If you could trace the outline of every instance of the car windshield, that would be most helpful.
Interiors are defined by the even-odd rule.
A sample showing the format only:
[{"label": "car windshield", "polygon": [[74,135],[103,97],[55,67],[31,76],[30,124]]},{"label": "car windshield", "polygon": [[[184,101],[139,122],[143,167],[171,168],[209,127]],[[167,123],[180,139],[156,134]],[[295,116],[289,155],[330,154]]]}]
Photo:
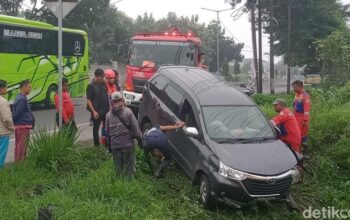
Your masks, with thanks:
[{"label": "car windshield", "polygon": [[159,66],[160,65],[176,65],[195,66],[195,60],[196,48],[193,43],[185,42],[158,41],[139,41],[133,41],[131,45],[130,54],[129,65],[139,67],[143,66],[148,63],[152,62]]},{"label": "car windshield", "polygon": [[203,111],[205,124],[208,135],[214,140],[223,140],[227,139],[232,140],[247,140],[256,139],[271,138],[275,138],[275,134],[272,128],[269,123],[266,119],[261,111],[255,106],[207,106],[203,107]]}]

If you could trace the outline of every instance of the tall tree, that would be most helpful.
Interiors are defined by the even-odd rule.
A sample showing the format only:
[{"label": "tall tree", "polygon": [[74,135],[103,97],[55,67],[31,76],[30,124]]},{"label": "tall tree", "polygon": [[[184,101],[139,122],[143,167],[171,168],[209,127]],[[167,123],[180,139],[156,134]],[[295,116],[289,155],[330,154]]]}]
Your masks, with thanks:
[{"label": "tall tree", "polygon": [[11,16],[18,16],[20,12],[21,8],[21,4],[22,4],[24,0],[0,0],[0,14],[3,14]]},{"label": "tall tree", "polygon": [[[124,44],[126,45],[132,34],[132,28],[133,24],[132,19],[127,16],[109,4],[111,0],[84,0],[75,7],[67,16],[63,21],[63,26],[69,28],[79,29],[87,31],[89,38],[90,50],[90,58],[91,62],[104,63],[108,63],[117,57],[117,49],[119,44]],[[36,0],[31,1],[33,7],[32,11],[27,11],[26,15],[28,19],[44,21],[57,26],[57,19],[50,11],[45,8],[36,8]]]},{"label": "tall tree", "polygon": [[[278,23],[275,29],[274,37],[275,36],[274,47],[276,55],[284,55],[286,63],[289,61],[290,66],[296,66],[311,65],[315,62],[316,52],[316,46],[314,42],[318,40],[326,37],[336,30],[340,29],[344,29],[346,25],[344,17],[345,13],[341,4],[336,0],[291,0],[291,12],[292,16],[291,25],[291,37],[290,54],[290,58],[287,57],[288,45],[288,1],[275,1],[273,9],[275,9],[273,13]],[[269,0],[264,0],[263,4],[265,15],[265,21],[268,21],[269,7]],[[266,22],[265,31],[270,32],[269,22]]]},{"label": "tall tree", "polygon": [[[219,66],[221,66],[225,63],[225,59],[228,62],[233,61],[237,61],[241,62],[244,57],[241,53],[241,51],[245,45],[241,43],[236,43],[233,38],[225,36],[224,30],[220,28],[219,43],[220,41],[220,55]],[[208,61],[210,71],[216,71],[216,58],[217,54],[216,45],[216,31],[217,25],[216,21],[212,21],[207,27],[205,35],[202,39],[204,41],[206,58],[207,57],[211,58]]]},{"label": "tall tree", "polygon": [[[344,29],[346,25],[345,18],[349,14],[349,6],[342,6],[338,0],[292,0],[292,6],[291,13],[293,18],[291,24],[292,28],[291,33],[291,39],[298,39],[291,41],[290,50],[290,58],[287,57],[288,43],[288,1],[274,1],[273,13],[275,18],[278,23],[274,29],[274,53],[279,56],[283,55],[286,63],[289,61],[290,66],[314,65],[316,61],[316,45],[313,43],[318,40],[326,37],[334,31],[338,29]],[[262,7],[265,33],[269,33],[271,29],[269,23],[270,0],[262,0]],[[256,0],[225,0],[233,6],[244,2],[247,10],[252,11],[252,5],[256,6]]]}]

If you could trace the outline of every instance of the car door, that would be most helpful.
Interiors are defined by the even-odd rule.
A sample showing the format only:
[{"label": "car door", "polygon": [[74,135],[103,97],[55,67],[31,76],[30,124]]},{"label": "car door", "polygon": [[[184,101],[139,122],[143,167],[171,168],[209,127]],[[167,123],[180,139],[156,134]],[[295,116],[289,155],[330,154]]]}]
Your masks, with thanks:
[{"label": "car door", "polygon": [[[169,133],[169,138],[171,143],[178,156],[178,162],[181,162],[180,166],[184,169],[188,176],[192,177],[192,176],[196,169],[197,164],[198,164],[200,159],[201,153],[200,149],[202,144],[198,138],[191,137],[186,134],[184,129],[178,129]],[[186,122],[187,126],[196,127],[199,131],[200,129],[197,124],[197,120],[195,115],[192,109],[194,108],[187,99],[184,99],[180,108],[179,117],[182,121]],[[185,114],[190,114],[186,116]]]},{"label": "car door", "polygon": [[163,115],[163,109],[165,105],[163,102],[164,98],[164,89],[168,84],[170,80],[166,77],[162,75],[160,75],[151,80],[150,85],[150,89],[151,93],[150,95],[150,99],[144,101],[150,102],[149,105],[148,114],[153,125],[158,125],[162,124],[161,117],[159,116]]}]

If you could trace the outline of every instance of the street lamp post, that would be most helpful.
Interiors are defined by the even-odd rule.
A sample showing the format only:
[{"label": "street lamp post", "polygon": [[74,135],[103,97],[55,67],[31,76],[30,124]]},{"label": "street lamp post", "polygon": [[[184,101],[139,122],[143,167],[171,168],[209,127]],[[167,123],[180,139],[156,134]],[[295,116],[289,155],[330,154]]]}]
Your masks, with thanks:
[{"label": "street lamp post", "polygon": [[220,59],[219,52],[219,40],[220,36],[219,31],[220,33],[219,26],[220,21],[219,18],[219,13],[222,12],[231,10],[234,8],[220,10],[216,10],[205,8],[201,8],[201,9],[209,11],[214,12],[217,14],[217,73],[219,74],[220,67],[219,60]]}]

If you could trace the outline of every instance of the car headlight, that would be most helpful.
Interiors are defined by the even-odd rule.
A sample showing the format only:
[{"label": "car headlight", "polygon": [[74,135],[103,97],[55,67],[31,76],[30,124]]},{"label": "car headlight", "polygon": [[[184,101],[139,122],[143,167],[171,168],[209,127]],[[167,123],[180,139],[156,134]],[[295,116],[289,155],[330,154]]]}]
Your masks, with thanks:
[{"label": "car headlight", "polygon": [[247,178],[247,174],[243,172],[233,169],[225,165],[220,161],[219,174],[227,178],[235,180],[243,180]]},{"label": "car headlight", "polygon": [[131,94],[125,94],[125,99],[127,100],[131,100],[132,102],[135,98],[135,96]]},{"label": "car headlight", "polygon": [[297,168],[293,168],[295,169],[292,169],[291,173],[292,179],[292,184],[297,183],[299,182],[301,177],[300,178],[300,173],[298,169]]}]

